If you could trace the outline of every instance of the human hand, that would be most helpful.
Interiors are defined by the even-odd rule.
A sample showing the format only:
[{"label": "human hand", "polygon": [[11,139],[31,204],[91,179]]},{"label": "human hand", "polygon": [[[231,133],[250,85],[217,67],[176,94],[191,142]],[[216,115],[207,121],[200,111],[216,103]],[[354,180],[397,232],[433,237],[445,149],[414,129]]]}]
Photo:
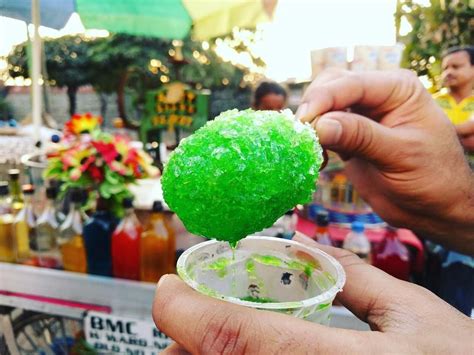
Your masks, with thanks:
[{"label": "human hand", "polygon": [[367,72],[327,71],[319,75],[305,92],[302,102],[296,114],[302,121],[309,122],[316,128],[322,146],[337,152],[347,160],[346,172],[358,192],[384,220],[395,226],[405,227],[430,237],[452,248],[474,254],[474,180],[452,125],[421,84],[416,76],[408,70],[387,72]]},{"label": "human hand", "polygon": [[462,124],[455,126],[456,131],[458,135],[462,145],[466,151],[470,153],[474,153],[474,120],[472,119]]},{"label": "human hand", "polygon": [[469,353],[474,345],[472,337],[474,326],[472,321],[424,288],[394,278],[380,270],[367,264],[355,255],[345,250],[320,245],[302,235],[297,235],[294,239],[311,247],[318,247],[335,257],[344,267],[347,277],[347,282],[337,299],[357,316],[369,324],[373,332],[331,328],[281,314],[247,308],[205,296],[193,290],[177,277],[169,275],[162,278],[158,284],[153,307],[153,317],[158,328],[176,341],[164,354],[181,354],[185,353],[202,354],[224,354],[330,353]]}]

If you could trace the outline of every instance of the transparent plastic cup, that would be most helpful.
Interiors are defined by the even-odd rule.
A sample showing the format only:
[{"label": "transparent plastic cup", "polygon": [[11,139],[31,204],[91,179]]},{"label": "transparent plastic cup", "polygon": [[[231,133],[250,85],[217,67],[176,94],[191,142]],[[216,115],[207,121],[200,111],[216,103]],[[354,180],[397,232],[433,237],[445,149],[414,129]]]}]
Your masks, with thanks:
[{"label": "transparent plastic cup", "polygon": [[236,249],[232,250],[227,242],[212,240],[195,245],[184,252],[177,261],[177,273],[190,286],[201,293],[233,303],[253,308],[280,312],[321,324],[328,324],[330,319],[330,308],[337,293],[341,291],[345,281],[345,273],[341,265],[333,257],[318,249],[308,247],[295,241],[270,237],[250,236],[240,241]]}]

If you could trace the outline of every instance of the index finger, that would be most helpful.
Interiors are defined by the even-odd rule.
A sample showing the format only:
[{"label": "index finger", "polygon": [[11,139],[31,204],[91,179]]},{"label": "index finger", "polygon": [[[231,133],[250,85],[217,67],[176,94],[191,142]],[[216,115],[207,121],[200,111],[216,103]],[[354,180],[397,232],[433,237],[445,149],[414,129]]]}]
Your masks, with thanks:
[{"label": "index finger", "polygon": [[306,91],[296,115],[302,122],[310,122],[316,117],[329,111],[342,110],[356,105],[362,107],[384,111],[395,108],[390,103],[391,99],[398,97],[397,100],[404,103],[414,92],[414,74],[406,70],[400,70],[391,72],[382,72],[370,71],[359,73],[344,71],[331,71],[330,75],[322,75],[322,77],[313,81]]},{"label": "index finger", "polygon": [[298,232],[293,239],[297,241],[312,247],[318,248],[329,254],[338,260],[344,268],[346,275],[346,283],[343,288],[342,292],[337,295],[338,299],[343,305],[354,313],[360,319],[366,321],[380,329],[384,329],[384,317],[387,315],[379,310],[387,309],[387,305],[391,305],[401,301],[407,304],[410,302],[409,293],[406,286],[406,282],[399,280],[376,268],[366,263],[354,254],[346,250],[319,244],[310,238]]}]

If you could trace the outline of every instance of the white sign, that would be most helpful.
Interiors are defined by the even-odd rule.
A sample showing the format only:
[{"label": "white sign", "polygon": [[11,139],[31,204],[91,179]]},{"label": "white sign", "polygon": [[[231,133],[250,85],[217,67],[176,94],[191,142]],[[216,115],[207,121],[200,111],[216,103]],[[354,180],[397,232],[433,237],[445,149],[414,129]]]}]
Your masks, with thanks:
[{"label": "white sign", "polygon": [[86,340],[91,346],[101,354],[117,353],[135,355],[153,355],[157,354],[164,349],[171,343],[171,339],[157,329],[153,322],[116,316],[95,312],[88,312],[84,319],[84,329]]}]

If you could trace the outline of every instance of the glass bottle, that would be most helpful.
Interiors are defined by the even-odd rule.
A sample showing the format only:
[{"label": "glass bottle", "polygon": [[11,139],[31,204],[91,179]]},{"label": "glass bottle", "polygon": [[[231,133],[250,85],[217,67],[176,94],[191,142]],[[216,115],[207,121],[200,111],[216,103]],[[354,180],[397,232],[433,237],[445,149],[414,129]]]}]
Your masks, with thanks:
[{"label": "glass bottle", "polygon": [[142,232],[142,228],[134,212],[133,205],[133,201],[130,197],[123,200],[123,206],[125,209],[125,216],[115,230],[112,236],[112,256],[113,276],[121,278],[136,280],[140,280],[140,236]]},{"label": "glass bottle", "polygon": [[80,189],[74,188],[70,193],[71,204],[69,212],[60,228],[59,234],[57,240],[62,258],[63,266],[65,270],[70,271],[85,273],[87,269],[86,253],[82,234],[84,221],[87,220],[87,216],[81,211],[81,206],[84,201],[84,192]]},{"label": "glass bottle", "polygon": [[175,264],[175,241],[173,232],[167,221],[163,212],[163,204],[159,201],[153,202],[152,212],[149,221],[141,235],[140,248],[140,260],[141,264],[140,273],[140,281],[157,282],[161,276],[173,271]]},{"label": "glass bottle", "polygon": [[333,244],[331,238],[330,238],[328,229],[329,223],[329,215],[328,211],[324,210],[319,210],[316,215],[316,223],[317,227],[314,239],[320,244],[332,246]]},{"label": "glass bottle", "polygon": [[56,209],[56,200],[58,193],[57,188],[51,186],[46,189],[47,202],[43,212],[38,219],[37,224],[37,238],[34,253],[38,258],[38,262],[40,266],[50,268],[61,268],[61,257],[57,243],[57,238],[59,231],[58,213]]},{"label": "glass bottle", "polygon": [[398,238],[397,229],[393,227],[388,226],[383,240],[376,249],[374,253],[374,265],[395,277],[404,280],[409,280],[410,270],[409,252],[407,248]]},{"label": "glass bottle", "polygon": [[112,234],[117,224],[117,220],[109,210],[107,202],[105,199],[99,197],[96,206],[96,211],[89,220],[85,223],[83,231],[83,236],[86,249],[88,273],[91,274],[106,276],[112,276],[112,268],[111,245]]},{"label": "glass bottle", "polygon": [[28,184],[22,186],[22,189],[24,197],[23,207],[16,216],[13,226],[15,253],[15,262],[22,263],[26,261],[30,258],[30,244],[35,248],[36,236],[36,217],[33,210],[32,200],[35,190],[33,185]]},{"label": "glass bottle", "polygon": [[11,206],[11,202],[9,197],[9,193],[8,182],[2,181],[0,184],[0,261],[5,262],[15,262],[15,255],[14,240],[13,235],[12,226],[14,219],[12,213]]},{"label": "glass bottle", "polygon": [[17,169],[9,169],[8,173],[10,181],[9,183],[9,187],[11,199],[11,203],[13,214],[16,214],[23,208],[24,200],[21,193],[21,188],[19,179],[20,177],[20,171]]},{"label": "glass bottle", "polygon": [[364,224],[358,221],[353,222],[351,227],[351,231],[346,237],[343,243],[343,248],[353,252],[368,263],[371,263],[371,246],[370,242],[364,232],[365,228]]}]

